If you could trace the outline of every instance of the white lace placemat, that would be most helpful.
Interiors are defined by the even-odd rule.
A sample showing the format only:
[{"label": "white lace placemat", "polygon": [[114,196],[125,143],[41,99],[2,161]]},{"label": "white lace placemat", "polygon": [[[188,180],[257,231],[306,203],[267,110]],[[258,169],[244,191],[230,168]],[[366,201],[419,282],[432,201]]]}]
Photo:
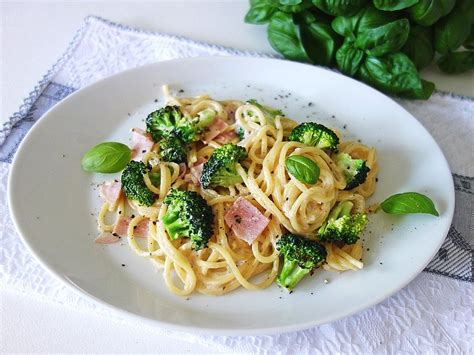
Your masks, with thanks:
[{"label": "white lace placemat", "polygon": [[[266,352],[291,350],[296,353],[372,352],[446,353],[469,352],[474,350],[473,310],[474,306],[473,270],[474,168],[473,135],[474,131],[474,99],[437,92],[428,102],[397,100],[421,121],[439,143],[450,163],[456,190],[456,208],[454,220],[445,242],[426,270],[403,290],[375,307],[343,320],[304,331],[271,336],[239,337],[201,336],[152,328],[155,332],[163,332],[172,337],[214,346],[226,350]],[[268,56],[263,54],[240,51],[193,41],[185,38],[133,29],[92,16],[87,18],[69,46],[66,52],[38,84],[20,108],[0,131],[0,231],[2,250],[0,258],[0,286],[16,290],[62,304],[116,318],[120,316],[72,292],[50,276],[32,257],[22,244],[9,216],[6,197],[7,179],[11,161],[18,145],[26,133],[47,109],[76,90],[97,80],[128,68],[167,59],[208,55]]]}]

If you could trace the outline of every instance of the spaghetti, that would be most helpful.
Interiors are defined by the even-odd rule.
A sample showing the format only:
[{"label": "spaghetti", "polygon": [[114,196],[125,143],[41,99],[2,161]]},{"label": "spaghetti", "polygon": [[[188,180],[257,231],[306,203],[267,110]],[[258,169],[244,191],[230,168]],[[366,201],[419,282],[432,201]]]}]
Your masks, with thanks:
[{"label": "spaghetti", "polygon": [[[242,287],[251,290],[263,289],[273,283],[277,276],[280,262],[275,242],[283,233],[288,232],[314,239],[316,230],[324,223],[335,204],[342,201],[352,201],[355,212],[365,212],[365,199],[374,192],[377,169],[376,150],[360,143],[343,141],[338,146],[339,151],[364,160],[370,170],[364,183],[349,191],[344,190],[346,183],[343,175],[330,154],[321,149],[287,140],[291,130],[297,126],[296,122],[280,115],[270,118],[259,106],[234,100],[217,102],[206,95],[189,98],[173,97],[166,86],[164,90],[168,105],[178,106],[185,115],[193,116],[210,107],[227,125],[223,133],[242,130],[244,137],[241,141],[235,133],[230,141],[245,148],[249,156],[236,168],[243,182],[227,188],[222,187],[203,189],[193,176],[193,170],[197,163],[207,160],[214,150],[223,144],[214,139],[205,144],[200,141],[191,144],[186,167],[173,163],[161,161],[157,143],[143,155],[142,161],[151,167],[151,172],[159,172],[159,184],[154,185],[149,176],[145,174],[144,181],[149,190],[156,194],[156,201],[152,206],[144,207],[126,199],[122,194],[118,202],[113,205],[105,203],[99,213],[98,222],[100,232],[112,232],[114,225],[106,222],[106,217],[114,212],[117,220],[131,209],[133,214],[127,228],[128,244],[135,253],[142,257],[148,258],[163,271],[165,283],[171,292],[184,296],[196,291],[204,294],[221,295]],[[206,249],[194,251],[188,238],[170,239],[161,220],[168,210],[163,200],[172,187],[196,192],[203,197],[212,208],[214,215],[214,233]],[[250,245],[236,237],[223,218],[226,212],[239,197],[243,197],[259,209],[270,222],[258,238]],[[354,245],[339,245],[335,243],[324,243],[327,253],[324,269],[337,272],[362,269],[362,242],[360,238]],[[288,173],[285,167],[285,159],[294,154],[302,155],[316,162],[320,169],[319,181],[313,185],[304,184]],[[148,220],[148,232],[145,240],[136,235],[137,226]]]}]

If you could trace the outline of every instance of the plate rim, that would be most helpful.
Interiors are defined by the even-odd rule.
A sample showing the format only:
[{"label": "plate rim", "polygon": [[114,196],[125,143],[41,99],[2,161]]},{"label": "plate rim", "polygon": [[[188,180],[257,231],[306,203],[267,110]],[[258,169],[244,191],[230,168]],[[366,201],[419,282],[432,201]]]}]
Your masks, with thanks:
[{"label": "plate rim", "polygon": [[[364,83],[344,75],[334,70],[318,66],[276,58],[253,57],[243,56],[199,56],[196,57],[173,59],[150,63],[121,71],[100,79],[77,90],[47,110],[35,123],[23,138],[15,153],[11,165],[7,185],[7,201],[12,221],[23,243],[39,264],[44,268],[57,280],[78,296],[83,297],[106,308],[121,320],[120,315],[146,323],[150,325],[181,332],[191,332],[202,335],[221,335],[234,336],[238,335],[249,336],[278,334],[302,330],[343,319],[368,309],[387,299],[404,288],[423,272],[425,268],[436,254],[444,242],[449,231],[454,214],[455,200],[455,192],[451,169],[443,151],[433,136],[419,120],[391,97],[375,89]],[[36,253],[32,245],[28,242],[16,217],[16,203],[13,195],[14,177],[17,173],[18,160],[22,153],[28,146],[28,140],[38,126],[48,121],[51,113],[59,109],[84,91],[88,90],[92,87],[101,85],[106,81],[125,74],[168,63],[193,62],[201,60],[222,61],[243,60],[259,62],[279,62],[285,65],[304,66],[312,70],[322,70],[351,81],[368,89],[375,95],[380,95],[402,109],[415,123],[419,125],[434,142],[442,158],[440,161],[451,175],[448,200],[452,204],[452,209],[446,211],[449,222],[442,234],[445,236],[438,244],[433,253],[425,262],[422,267],[391,291],[377,298],[371,298],[362,305],[351,311],[306,322],[280,326],[247,329],[243,328],[208,327],[189,325],[181,325],[140,315],[109,303],[72,283],[63,275],[52,267]]]}]

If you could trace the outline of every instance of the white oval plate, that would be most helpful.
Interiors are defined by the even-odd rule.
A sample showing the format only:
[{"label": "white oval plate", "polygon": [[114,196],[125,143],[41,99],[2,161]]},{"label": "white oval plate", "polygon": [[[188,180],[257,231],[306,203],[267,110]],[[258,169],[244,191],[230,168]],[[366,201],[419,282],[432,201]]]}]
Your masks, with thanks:
[{"label": "white oval plate", "polygon": [[[398,104],[375,90],[356,81],[322,68],[285,61],[266,59],[208,57],[162,62],[123,72],[78,91],[54,107],[36,124],[23,141],[15,157],[9,180],[9,203],[14,221],[25,242],[43,265],[66,284],[98,302],[157,323],[163,327],[216,334],[248,334],[271,333],[302,329],[339,319],[376,304],[402,288],[420,273],[437,251],[448,232],[454,209],[454,189],[449,167],[439,147],[422,125]],[[304,280],[291,295],[274,285],[264,291],[249,291],[242,289],[222,297],[191,295],[188,299],[169,294],[161,275],[149,261],[139,257],[126,245],[99,246],[93,242],[96,235],[96,216],[100,203],[95,185],[111,177],[84,173],[81,169],[81,157],[92,145],[109,140],[128,142],[131,127],[144,127],[143,118],[162,103],[161,87],[164,83],[185,91],[183,95],[208,93],[215,98],[255,99],[282,109],[288,116],[300,121],[314,120],[341,130],[345,137],[357,139],[378,149],[380,168],[377,190],[371,201],[379,201],[392,194],[407,191],[426,193],[434,200],[440,213],[439,219],[429,215],[390,216],[380,213],[372,217],[370,226],[365,238],[364,268],[361,272],[330,273],[319,271]]]}]

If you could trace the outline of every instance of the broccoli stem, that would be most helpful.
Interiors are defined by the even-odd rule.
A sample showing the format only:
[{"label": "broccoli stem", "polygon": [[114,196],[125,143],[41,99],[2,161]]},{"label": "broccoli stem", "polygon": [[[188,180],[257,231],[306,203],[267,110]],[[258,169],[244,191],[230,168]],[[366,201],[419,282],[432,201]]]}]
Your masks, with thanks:
[{"label": "broccoli stem", "polygon": [[179,215],[179,211],[169,211],[166,215],[161,218],[169,235],[172,241],[173,240],[177,239],[180,237],[184,235],[188,228],[188,226],[184,226],[182,220],[180,220]]},{"label": "broccoli stem", "polygon": [[288,289],[291,290],[301,281],[303,277],[307,275],[310,271],[310,269],[305,269],[299,266],[296,261],[291,261],[285,260],[281,271],[278,277],[277,282],[279,285]]},{"label": "broccoli stem", "polygon": [[208,108],[204,110],[197,113],[199,120],[196,126],[199,129],[203,128],[211,124],[216,116],[216,112],[213,110]]},{"label": "broccoli stem", "polygon": [[353,207],[353,203],[350,201],[344,201],[334,208],[331,212],[328,217],[328,220],[334,220],[346,215],[350,215],[350,213]]}]

